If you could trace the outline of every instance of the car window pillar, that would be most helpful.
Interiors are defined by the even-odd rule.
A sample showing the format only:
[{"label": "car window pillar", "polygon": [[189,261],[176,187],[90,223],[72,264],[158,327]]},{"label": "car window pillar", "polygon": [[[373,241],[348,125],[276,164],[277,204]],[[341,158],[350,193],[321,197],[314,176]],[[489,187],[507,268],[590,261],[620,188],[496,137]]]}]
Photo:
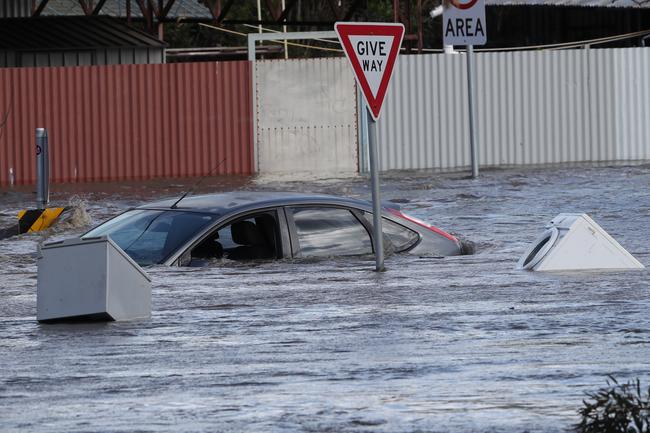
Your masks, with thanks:
[{"label": "car window pillar", "polygon": [[290,240],[290,249],[291,257],[300,257],[300,250],[297,231],[294,219],[292,210],[285,207],[283,209],[288,227],[288,231]]},{"label": "car window pillar", "polygon": [[276,209],[277,221],[278,229],[280,233],[281,258],[289,258],[293,257],[293,252],[292,247],[293,243],[291,239],[290,228],[289,230],[290,225],[288,221],[287,213],[284,207]]}]

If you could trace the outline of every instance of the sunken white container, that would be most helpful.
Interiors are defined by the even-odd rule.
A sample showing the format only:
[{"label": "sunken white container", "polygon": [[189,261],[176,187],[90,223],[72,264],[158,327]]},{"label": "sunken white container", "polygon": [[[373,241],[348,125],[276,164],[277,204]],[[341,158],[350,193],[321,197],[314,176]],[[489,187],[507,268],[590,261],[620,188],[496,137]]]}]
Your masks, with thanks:
[{"label": "sunken white container", "polygon": [[644,269],[644,266],[593,220],[587,214],[563,213],[557,216],[546,226],[546,230],[532,245],[519,260],[518,265],[519,269],[535,271],[566,271],[589,270],[621,270]]},{"label": "sunken white container", "polygon": [[41,322],[73,320],[77,321],[96,320],[119,321],[151,317],[151,279],[138,264],[107,236],[84,239],[73,239],[43,244],[37,261],[38,269],[37,296],[37,320]]}]

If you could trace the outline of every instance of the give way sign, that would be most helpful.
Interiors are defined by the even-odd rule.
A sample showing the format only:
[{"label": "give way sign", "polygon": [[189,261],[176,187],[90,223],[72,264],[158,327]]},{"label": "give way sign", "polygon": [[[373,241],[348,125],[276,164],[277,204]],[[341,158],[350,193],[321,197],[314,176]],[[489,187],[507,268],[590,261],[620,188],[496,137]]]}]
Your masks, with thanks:
[{"label": "give way sign", "polygon": [[401,45],[404,33],[404,25],[394,23],[360,23],[336,22],[335,28],[342,46],[355,74],[356,80],[364,95],[370,112],[374,120],[378,120],[388,86]]}]

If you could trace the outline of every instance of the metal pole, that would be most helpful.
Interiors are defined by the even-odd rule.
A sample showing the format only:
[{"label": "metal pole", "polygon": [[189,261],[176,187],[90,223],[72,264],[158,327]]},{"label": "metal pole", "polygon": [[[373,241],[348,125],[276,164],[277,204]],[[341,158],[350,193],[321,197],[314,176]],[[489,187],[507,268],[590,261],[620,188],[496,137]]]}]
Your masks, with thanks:
[{"label": "metal pole", "polygon": [[378,157],[376,120],[373,119],[368,108],[367,112],[368,120],[369,144],[369,154],[370,160],[371,182],[373,209],[373,220],[375,248],[376,271],[385,271],[384,260],[383,237],[381,207],[381,201],[379,179],[378,169],[379,165]]},{"label": "metal pole", "polygon": [[469,117],[470,139],[471,163],[472,177],[474,178],[478,177],[479,170],[478,153],[478,147],[476,133],[474,107],[474,74],[473,67],[474,53],[472,45],[467,45],[467,67],[468,89]]},{"label": "metal pole", "polygon": [[[288,42],[285,38],[284,43],[284,58],[287,59],[289,58],[288,47]],[[282,0],[281,2],[282,12],[284,13],[286,7],[285,2],[285,0]],[[286,33],[287,31],[287,26],[285,25],[283,25],[283,32]],[[285,21],[286,23],[286,18]]]},{"label": "metal pole", "polygon": [[364,174],[369,172],[368,143],[369,139],[368,134],[368,121],[369,117],[367,114],[366,103],[361,89],[358,86],[357,97],[357,106],[359,122],[359,172]]},{"label": "metal pole", "polygon": [[48,144],[48,136],[46,128],[36,128],[36,158],[37,180],[37,209],[45,209],[49,202],[49,167]]}]

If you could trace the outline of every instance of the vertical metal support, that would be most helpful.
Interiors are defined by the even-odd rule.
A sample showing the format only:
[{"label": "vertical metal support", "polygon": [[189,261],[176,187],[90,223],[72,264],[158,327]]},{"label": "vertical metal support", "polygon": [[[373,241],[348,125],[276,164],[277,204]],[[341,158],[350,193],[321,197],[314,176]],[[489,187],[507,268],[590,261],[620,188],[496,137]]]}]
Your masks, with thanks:
[{"label": "vertical metal support", "polygon": [[[284,56],[285,60],[289,58],[288,46],[288,42],[285,38],[284,43]],[[283,15],[286,7],[285,2],[285,0],[281,0],[281,5],[283,13]],[[282,29],[283,33],[287,33],[287,26],[283,25]],[[286,17],[284,21],[286,22]]]},{"label": "vertical metal support", "polygon": [[371,183],[373,207],[373,220],[376,269],[379,272],[385,270],[384,263],[383,232],[382,225],[381,201],[378,169],[379,165],[379,160],[377,141],[377,131],[376,120],[372,118],[369,108],[367,111],[368,120],[369,142],[370,169],[371,173]]},{"label": "vertical metal support", "polygon": [[251,81],[251,92],[252,124],[253,160],[253,173],[259,173],[258,148],[257,120],[257,91],[256,68],[256,41],[249,36],[247,41],[248,45],[248,60],[250,65]]},{"label": "vertical metal support", "polygon": [[45,209],[49,202],[49,166],[48,143],[48,136],[46,128],[36,128],[36,149],[37,189],[37,209]]},{"label": "vertical metal support", "polygon": [[423,20],[423,16],[424,14],[422,6],[422,0],[417,0],[417,16],[418,22],[417,24],[418,28],[417,32],[418,40],[418,53],[421,54],[423,53],[423,44],[424,36],[423,31],[424,27]]},{"label": "vertical metal support", "polygon": [[477,178],[479,173],[478,150],[475,122],[474,101],[474,69],[473,65],[474,57],[473,45],[467,45],[467,68],[468,90],[469,119],[470,139],[471,161],[472,178]]},{"label": "vertical metal support", "polygon": [[368,149],[369,149],[368,142],[369,141],[368,134],[368,120],[369,118],[367,114],[365,100],[361,90],[357,85],[357,116],[359,125],[358,126],[358,139],[359,143],[358,148],[359,168],[359,172],[363,174],[369,172]]}]

